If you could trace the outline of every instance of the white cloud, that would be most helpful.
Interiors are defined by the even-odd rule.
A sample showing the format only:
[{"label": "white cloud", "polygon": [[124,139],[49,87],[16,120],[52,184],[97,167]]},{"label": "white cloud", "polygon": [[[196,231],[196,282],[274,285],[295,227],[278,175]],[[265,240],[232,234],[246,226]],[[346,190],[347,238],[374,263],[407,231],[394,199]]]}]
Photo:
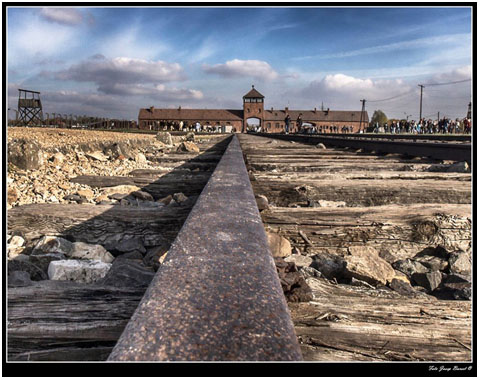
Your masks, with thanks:
[{"label": "white cloud", "polygon": [[212,74],[216,74],[225,77],[252,77],[261,80],[273,80],[278,78],[279,74],[265,61],[253,60],[245,60],[233,59],[235,60],[228,61],[224,64],[217,64],[212,66],[208,65],[203,65],[204,72]]},{"label": "white cloud", "polygon": [[83,15],[79,10],[72,8],[42,8],[40,12],[41,17],[48,21],[65,25],[76,25],[80,24],[83,20]]},{"label": "white cloud", "polygon": [[117,95],[138,96],[147,96],[152,99],[165,101],[188,100],[199,100],[203,98],[203,94],[200,90],[188,89],[169,88],[162,84],[155,85],[133,84],[122,84],[116,83],[111,86],[103,89],[105,93]]},{"label": "white cloud", "polygon": [[170,63],[162,61],[153,61],[124,57],[119,57],[111,59],[105,59],[100,55],[95,55],[91,59],[72,66],[66,70],[60,71],[56,73],[56,78],[62,80],[73,80],[79,82],[93,82],[97,84],[100,92],[109,93],[119,85],[146,83],[156,84],[171,81],[184,80],[185,78],[182,67],[177,63]]}]

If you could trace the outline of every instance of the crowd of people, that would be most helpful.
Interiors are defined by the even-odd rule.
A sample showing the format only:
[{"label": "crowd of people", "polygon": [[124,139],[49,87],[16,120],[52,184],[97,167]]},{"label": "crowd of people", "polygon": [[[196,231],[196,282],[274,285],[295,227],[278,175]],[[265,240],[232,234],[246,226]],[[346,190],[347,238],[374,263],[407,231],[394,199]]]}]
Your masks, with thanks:
[{"label": "crowd of people", "polygon": [[462,119],[452,119],[444,118],[437,120],[427,119],[423,118],[418,121],[412,120],[408,121],[404,120],[394,121],[380,125],[376,123],[373,128],[373,133],[401,133],[424,134],[445,134],[464,133],[468,134],[471,133],[471,119],[466,118]]}]

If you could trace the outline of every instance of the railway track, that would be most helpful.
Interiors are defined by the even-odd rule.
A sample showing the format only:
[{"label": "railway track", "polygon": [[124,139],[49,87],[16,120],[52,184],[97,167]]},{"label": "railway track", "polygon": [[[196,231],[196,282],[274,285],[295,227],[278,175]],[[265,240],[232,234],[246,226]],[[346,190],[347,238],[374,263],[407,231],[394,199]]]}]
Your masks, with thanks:
[{"label": "railway track", "polygon": [[353,134],[348,133],[344,134],[344,133],[324,133],[320,134],[308,134],[305,136],[317,136],[351,138],[373,139],[392,140],[402,140],[409,141],[407,140],[422,141],[441,141],[445,142],[450,141],[471,142],[473,136],[466,134],[406,134],[374,133],[351,133]]},{"label": "railway track", "polygon": [[[137,171],[126,177],[79,177],[76,182],[106,187],[124,183],[137,185],[157,199],[182,191],[193,201],[187,204],[158,210],[130,207],[71,205],[26,205],[8,211],[9,230],[21,231],[30,241],[46,233],[67,236],[74,240],[113,246],[120,232],[132,240],[140,239],[147,250],[163,246],[168,252],[148,288],[113,287],[99,284],[87,286],[41,282],[32,287],[8,289],[8,340],[10,360],[109,360],[113,361],[308,360],[468,360],[469,354],[462,345],[451,349],[451,336],[469,346],[471,322],[468,302],[440,301],[429,297],[406,299],[386,289],[371,290],[369,294],[314,278],[308,279],[316,297],[314,303],[286,304],[263,228],[275,230],[288,239],[294,251],[291,260],[307,261],[322,252],[342,254],[352,246],[370,246],[399,258],[413,257],[419,250],[447,241],[450,249],[468,250],[471,238],[469,226],[471,194],[470,173],[428,173],[421,170],[437,161],[393,155],[381,156],[342,149],[319,150],[312,145],[280,141],[285,138],[317,144],[317,137],[269,135],[265,137],[249,135],[219,136],[211,143],[203,146],[200,155],[172,155],[159,158],[161,164],[174,163],[171,172]],[[433,236],[416,236],[414,227],[420,224],[437,226]],[[253,194],[267,196],[272,206],[259,214]],[[434,317],[424,317],[420,325],[412,324],[420,308]],[[327,207],[308,207],[312,200],[326,202]],[[388,339],[396,349],[383,349]],[[373,312],[379,305],[382,311],[377,315]],[[356,318],[354,308],[363,311]],[[393,323],[396,332],[389,335]]]},{"label": "railway track", "polygon": [[[314,144],[321,143],[336,147],[345,147],[358,149],[362,149],[366,151],[382,153],[399,153],[412,156],[428,157],[441,160],[465,161],[471,164],[472,152],[470,143],[461,143],[443,142],[446,141],[452,141],[448,139],[432,142],[436,136],[428,136],[433,139],[415,136],[399,136],[391,135],[388,137],[379,138],[380,135],[365,137],[361,135],[356,135],[348,136],[342,135],[332,136],[291,134],[287,135],[283,134],[276,134],[256,133],[255,135],[305,143]],[[403,140],[426,140],[428,141],[405,141]],[[409,139],[406,137],[414,137]]]}]

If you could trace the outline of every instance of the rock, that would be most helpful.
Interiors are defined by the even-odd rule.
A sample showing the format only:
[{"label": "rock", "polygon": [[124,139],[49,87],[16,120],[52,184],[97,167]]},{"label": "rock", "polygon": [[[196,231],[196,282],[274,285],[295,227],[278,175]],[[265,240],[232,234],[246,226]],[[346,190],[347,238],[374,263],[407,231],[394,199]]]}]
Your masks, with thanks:
[{"label": "rock", "polygon": [[295,263],[296,266],[300,268],[303,267],[310,267],[313,261],[311,257],[297,254],[293,254],[285,258],[286,263],[287,262],[291,262]]},{"label": "rock", "polygon": [[100,203],[101,202],[106,201],[108,202],[110,198],[106,195],[104,194],[102,194],[98,196],[94,199],[96,203]]},{"label": "rock", "polygon": [[158,132],[156,136],[156,139],[161,142],[167,145],[173,145],[172,137],[170,133],[168,132]]},{"label": "rock", "polygon": [[102,195],[106,195],[106,196],[117,193],[122,194],[129,194],[132,192],[142,190],[138,187],[133,185],[120,185],[116,186],[103,188],[101,189],[102,193]]},{"label": "rock", "polygon": [[144,258],[144,256],[139,251],[135,250],[136,251],[131,251],[120,255],[115,258],[115,262],[117,260],[143,260]]},{"label": "rock", "polygon": [[71,194],[64,197],[64,199],[68,201],[73,201],[80,204],[88,202],[88,200],[84,197],[81,196],[77,194]]},{"label": "rock", "polygon": [[173,200],[173,199],[172,195],[169,195],[163,198],[158,200],[157,202],[162,203],[165,205],[169,205]]},{"label": "rock", "polygon": [[29,273],[32,280],[37,281],[48,279],[46,273],[40,268],[29,261],[21,259],[16,258],[8,261],[8,275],[15,271],[23,271]]},{"label": "rock", "polygon": [[330,280],[335,279],[339,280],[344,278],[345,274],[345,262],[341,256],[335,255],[328,253],[320,253],[313,256],[312,257],[313,260],[311,266],[312,267],[322,273],[324,277]]},{"label": "rock", "polygon": [[277,257],[274,260],[284,295],[289,302],[307,302],[313,300],[313,294],[310,288],[306,282],[301,272],[300,273],[294,263],[285,262],[283,258]]},{"label": "rock", "polygon": [[458,274],[451,274],[447,275],[445,280],[444,281],[445,284],[450,283],[471,283],[471,276],[464,275]]},{"label": "rock", "polygon": [[115,257],[109,253],[103,246],[99,245],[89,244],[82,242],[76,242],[72,244],[72,248],[68,255],[70,257],[76,259],[95,260],[107,263],[112,263]]},{"label": "rock", "polygon": [[83,197],[87,199],[88,200],[93,199],[94,195],[94,192],[90,189],[84,189],[82,190],[78,190],[77,193],[80,197]]},{"label": "rock", "polygon": [[308,202],[308,207],[346,207],[346,202],[344,201],[335,201],[317,200],[313,200],[309,199]]},{"label": "rock", "polygon": [[453,294],[454,299],[459,300],[471,300],[471,291],[472,291],[471,287],[466,287],[455,291]]},{"label": "rock", "polygon": [[459,162],[448,166],[446,170],[446,172],[466,173],[470,173],[470,169],[467,162]]},{"label": "rock", "polygon": [[273,257],[286,257],[290,255],[292,251],[291,245],[289,241],[283,237],[277,234],[270,232],[266,232],[267,238],[268,243]]},{"label": "rock", "polygon": [[8,247],[7,250],[8,257],[9,259],[13,259],[17,257],[22,254],[25,249],[24,247]]},{"label": "rock", "polygon": [[29,286],[33,285],[33,283],[28,272],[22,271],[12,271],[8,276],[8,287],[20,287]]},{"label": "rock", "polygon": [[397,270],[395,270],[395,275],[392,280],[393,282],[393,279],[397,279],[397,280],[405,282],[409,284],[410,284],[410,280],[409,279],[404,273]]},{"label": "rock", "polygon": [[374,289],[376,288],[367,282],[360,280],[357,279],[353,277],[351,279],[350,285],[354,286],[370,288],[370,289]]},{"label": "rock", "polygon": [[33,249],[32,254],[35,255],[46,253],[58,253],[63,254],[67,256],[73,247],[71,242],[67,240],[60,237],[54,236],[43,236]]},{"label": "rock", "polygon": [[22,170],[34,170],[38,169],[43,166],[44,162],[44,158],[43,151],[41,148],[42,147],[33,140],[21,139],[15,139],[8,143],[8,163],[14,165]]},{"label": "rock", "polygon": [[21,247],[24,245],[25,241],[23,237],[16,235],[17,236],[12,236],[8,243],[8,247]]},{"label": "rock", "polygon": [[98,151],[94,152],[84,153],[86,157],[90,158],[90,159],[103,162],[108,161],[108,157],[103,154],[102,152]]},{"label": "rock", "polygon": [[258,211],[262,211],[266,209],[269,209],[269,204],[268,199],[266,196],[262,195],[256,195],[255,197],[258,209],[260,210]]},{"label": "rock", "polygon": [[434,272],[422,273],[415,273],[412,275],[412,279],[417,285],[421,286],[426,289],[430,292],[436,289],[440,284],[442,280],[442,276],[440,272],[441,271],[432,271]]},{"label": "rock", "polygon": [[135,162],[140,163],[146,163],[147,161],[146,156],[142,153],[137,153],[135,157]]},{"label": "rock", "polygon": [[468,253],[460,251],[455,251],[450,254],[448,261],[449,268],[452,273],[455,273],[469,275],[471,274],[472,266]]},{"label": "rock", "polygon": [[45,273],[47,273],[50,262],[55,261],[61,260],[65,260],[66,258],[67,257],[63,254],[57,253],[45,253],[47,254],[30,255],[29,258],[30,262],[37,266],[38,267]]},{"label": "rock", "polygon": [[394,268],[410,277],[415,273],[424,273],[428,272],[428,268],[427,268],[419,262],[411,260],[412,259],[407,259],[403,260],[400,260],[393,263],[392,266]]},{"label": "rock", "polygon": [[349,255],[344,257],[346,264],[345,270],[348,275],[357,279],[365,281],[372,285],[376,285],[380,284],[385,285],[395,277],[395,272],[390,264],[381,258],[379,256],[377,251],[373,247],[363,246],[353,246],[348,248]]},{"label": "rock", "polygon": [[125,287],[129,288],[140,287],[147,287],[155,275],[154,271],[140,264],[130,260],[116,260],[112,265],[105,278],[99,284],[106,286]]},{"label": "rock", "polygon": [[142,254],[146,252],[146,250],[144,246],[141,238],[133,238],[129,239],[126,239],[119,242],[115,245],[115,250],[123,253],[131,251],[137,250],[142,253]]},{"label": "rock", "polygon": [[316,148],[322,149],[326,149],[326,146],[322,143],[318,143],[317,145],[316,143]]},{"label": "rock", "polygon": [[174,198],[175,202],[180,203],[184,202],[188,200],[188,196],[187,198],[183,193],[176,193],[174,194],[173,195],[173,200]]},{"label": "rock", "polygon": [[408,283],[394,278],[388,285],[391,289],[399,293],[400,294],[407,296],[412,296],[416,294],[417,293],[413,287]]},{"label": "rock", "polygon": [[188,141],[194,142],[195,140],[195,133],[193,132],[188,132],[185,137],[185,140]]},{"label": "rock", "polygon": [[178,152],[190,152],[199,153],[200,151],[199,147],[195,144],[192,142],[184,141],[178,146],[177,151]]},{"label": "rock", "polygon": [[438,257],[434,256],[429,256],[425,255],[414,259],[416,260],[414,261],[420,262],[420,263],[431,271],[435,271],[437,270],[442,271],[446,269],[448,265],[448,262]]},{"label": "rock", "polygon": [[65,157],[62,153],[58,152],[51,157],[51,159],[52,161],[55,166],[62,165],[65,159]]},{"label": "rock", "polygon": [[152,195],[147,192],[143,191],[135,191],[130,194],[130,195],[134,197],[142,200],[153,201],[154,201],[154,199]]},{"label": "rock", "polygon": [[20,195],[18,191],[15,187],[11,187],[9,186],[7,190],[7,203],[10,205],[17,201],[18,200]]},{"label": "rock", "polygon": [[379,255],[379,257],[391,264],[397,261],[397,257],[394,255],[389,251],[382,249],[384,250],[380,250]]},{"label": "rock", "polygon": [[312,267],[300,267],[299,270],[305,278],[310,277],[320,278],[324,278],[324,277],[321,272],[316,269]]},{"label": "rock", "polygon": [[[119,201],[124,199],[125,198],[129,196],[129,194],[123,193],[116,193],[108,195],[109,200],[110,199],[119,200]],[[127,203],[128,205],[128,202]]]},{"label": "rock", "polygon": [[95,260],[91,261],[73,260],[59,260],[50,262],[48,269],[48,276],[50,280],[71,281],[81,283],[93,283],[105,277],[112,265],[112,264],[105,263]]},{"label": "rock", "polygon": [[168,252],[169,247],[168,245],[164,245],[162,246],[158,246],[148,249],[143,260],[145,264],[145,265],[153,267],[154,271],[158,270],[158,269],[165,259]]}]

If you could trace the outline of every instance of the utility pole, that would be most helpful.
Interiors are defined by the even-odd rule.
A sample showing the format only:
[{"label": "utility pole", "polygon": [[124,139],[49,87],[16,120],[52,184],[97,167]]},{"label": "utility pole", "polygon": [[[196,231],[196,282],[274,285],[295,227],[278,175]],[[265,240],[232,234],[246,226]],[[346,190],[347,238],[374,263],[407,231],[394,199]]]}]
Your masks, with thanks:
[{"label": "utility pole", "polygon": [[366,100],[364,99],[360,100],[362,103],[362,109],[360,119],[360,130],[358,131],[362,131],[362,127],[363,119],[365,108],[365,104]]},{"label": "utility pole", "polygon": [[420,110],[419,123],[422,117],[422,104],[423,92],[423,88],[426,86],[419,84],[421,85],[417,85],[420,86],[421,90],[420,103]]}]

